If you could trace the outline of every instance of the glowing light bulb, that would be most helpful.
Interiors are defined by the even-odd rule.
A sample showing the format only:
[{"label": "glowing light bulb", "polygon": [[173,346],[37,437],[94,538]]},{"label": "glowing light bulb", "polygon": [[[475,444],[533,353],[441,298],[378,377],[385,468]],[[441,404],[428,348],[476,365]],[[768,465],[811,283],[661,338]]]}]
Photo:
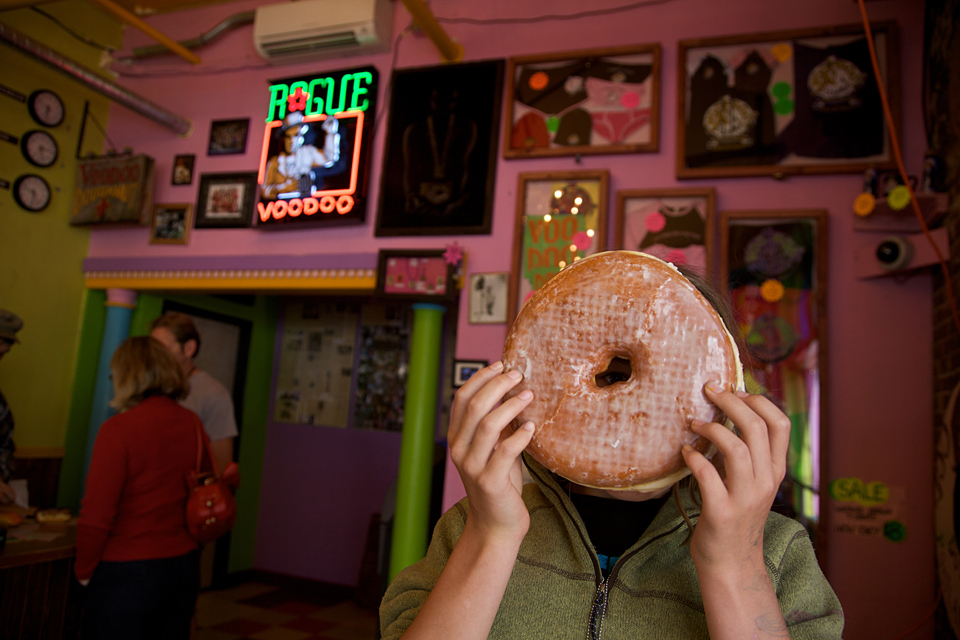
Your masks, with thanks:
[{"label": "glowing light bulb", "polygon": [[545,222],[550,222],[550,221],[552,218],[553,217],[549,214],[545,214],[543,218]]},{"label": "glowing light bulb", "polygon": [[562,190],[559,190],[559,189],[554,192],[554,196],[559,199],[560,198],[561,198],[563,194]]},{"label": "glowing light bulb", "polygon": [[564,261],[560,261],[558,264],[559,268],[562,269],[566,267],[566,262]]},{"label": "glowing light bulb", "polygon": [[582,204],[582,198],[580,197],[576,197],[574,202],[575,202],[576,205],[578,205]]},{"label": "glowing light bulb", "polygon": [[588,237],[594,237],[595,233],[596,232],[592,229],[588,229],[586,233],[587,233]]},{"label": "glowing light bulb", "polygon": [[572,207],[571,209],[571,213],[573,214],[577,214],[579,211],[578,207]]}]

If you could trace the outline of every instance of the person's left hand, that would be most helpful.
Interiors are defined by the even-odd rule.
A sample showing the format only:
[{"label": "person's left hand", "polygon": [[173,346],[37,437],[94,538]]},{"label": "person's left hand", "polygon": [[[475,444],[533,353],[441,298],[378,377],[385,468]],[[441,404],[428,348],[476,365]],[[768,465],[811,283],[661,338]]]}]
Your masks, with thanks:
[{"label": "person's left hand", "polygon": [[710,440],[724,457],[724,469],[722,473],[703,455],[691,447],[685,445],[682,455],[699,484],[703,500],[703,506],[690,545],[691,555],[697,568],[740,568],[749,559],[762,558],[764,526],[779,487],[786,473],[786,456],[789,440],[790,420],[766,397],[740,392],[733,393],[708,384],[705,388],[706,395],[738,427],[740,438],[721,424],[696,421],[690,426],[693,432]]}]

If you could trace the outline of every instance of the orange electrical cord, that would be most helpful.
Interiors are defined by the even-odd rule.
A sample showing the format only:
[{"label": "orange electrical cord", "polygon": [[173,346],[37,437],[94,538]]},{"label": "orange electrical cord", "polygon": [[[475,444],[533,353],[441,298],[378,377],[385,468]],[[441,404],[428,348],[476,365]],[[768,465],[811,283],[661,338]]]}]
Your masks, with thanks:
[{"label": "orange electrical cord", "polygon": [[895,128],[884,85],[882,81],[877,57],[864,0],[858,0],[858,4],[862,18],[872,64],[875,75],[890,139],[891,147],[898,170],[905,186],[908,190],[912,207],[924,234],[936,253],[945,282],[945,286],[948,302],[956,329],[960,334],[960,318],[952,290],[952,280],[947,262],[937,246],[931,235],[924,219],[904,165]]}]

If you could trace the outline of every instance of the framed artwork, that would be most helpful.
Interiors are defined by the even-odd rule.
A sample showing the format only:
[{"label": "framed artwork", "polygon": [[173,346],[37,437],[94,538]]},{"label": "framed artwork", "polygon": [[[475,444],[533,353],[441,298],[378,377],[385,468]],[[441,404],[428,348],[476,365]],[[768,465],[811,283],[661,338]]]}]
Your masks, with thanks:
[{"label": "framed artwork", "polygon": [[192,185],[195,161],[195,155],[191,154],[175,155],[174,160],[171,178],[171,185]]},{"label": "framed artwork", "polygon": [[444,301],[455,297],[457,293],[454,265],[448,263],[444,255],[444,250],[380,250],[378,256],[377,291],[384,298],[402,298],[417,301]]},{"label": "framed artwork", "polygon": [[618,190],[616,199],[615,238],[615,248],[644,252],[676,265],[693,267],[709,278],[714,274],[715,189],[711,188],[691,189]]},{"label": "framed artwork", "polygon": [[457,388],[463,386],[470,377],[488,365],[488,361],[458,361],[454,362],[453,378],[452,387]]},{"label": "framed artwork", "polygon": [[210,136],[208,146],[208,155],[222,155],[241,154],[245,153],[250,118],[245,119],[218,120],[211,122]]},{"label": "framed artwork", "polygon": [[791,210],[787,211],[725,211],[720,213],[720,279],[722,290],[731,302],[735,318],[746,352],[742,357],[745,373],[765,388],[765,394],[789,416],[792,424],[786,476],[773,508],[805,524],[819,549],[826,543],[825,536],[817,534],[824,505],[819,502],[820,489],[825,489],[820,471],[826,467],[826,448],[821,445],[826,429],[828,380],[826,320],[827,210]]},{"label": "framed artwork", "polygon": [[478,273],[470,275],[469,284],[469,315],[468,320],[470,324],[495,324],[507,322],[509,282],[509,273],[505,272],[497,273]]},{"label": "framed artwork", "polygon": [[182,203],[178,204],[154,204],[149,241],[152,244],[188,244],[190,231],[193,221],[193,203]]},{"label": "framed artwork", "polygon": [[383,175],[375,236],[411,236],[489,234],[491,227],[504,63],[502,59],[470,63],[398,70],[393,71]]},{"label": "framed artwork", "polygon": [[659,44],[644,44],[635,46],[577,51],[511,58],[508,66],[507,121],[504,130],[503,154],[505,158],[518,158],[620,153],[658,152],[661,48]]},{"label": "framed artwork", "polygon": [[516,225],[508,307],[508,320],[512,320],[529,297],[555,274],[572,262],[604,250],[606,241],[606,223],[608,204],[609,173],[605,170],[586,170],[568,172],[522,173],[518,176]]},{"label": "framed artwork", "polygon": [[[885,125],[879,90],[862,24],[683,41],[679,42],[677,178],[859,172],[869,168],[892,168],[891,142]],[[890,100],[895,123],[899,121],[899,76],[896,25],[892,23],[874,23],[872,33],[877,49],[880,78]]]},{"label": "framed artwork", "polygon": [[257,172],[243,172],[242,173],[200,174],[195,226],[199,228],[250,227],[257,189]]}]

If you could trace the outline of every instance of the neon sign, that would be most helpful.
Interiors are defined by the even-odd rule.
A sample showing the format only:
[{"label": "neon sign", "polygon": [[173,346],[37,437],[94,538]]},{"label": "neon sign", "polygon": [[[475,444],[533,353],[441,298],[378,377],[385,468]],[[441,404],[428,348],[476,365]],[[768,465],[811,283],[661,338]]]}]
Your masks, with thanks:
[{"label": "neon sign", "polygon": [[363,223],[365,215],[367,178],[369,159],[368,149],[377,92],[378,71],[373,67],[328,73],[321,77],[307,76],[274,81],[269,86],[270,97],[258,176],[260,195],[257,205],[257,225],[285,225],[307,222],[330,223]]}]

